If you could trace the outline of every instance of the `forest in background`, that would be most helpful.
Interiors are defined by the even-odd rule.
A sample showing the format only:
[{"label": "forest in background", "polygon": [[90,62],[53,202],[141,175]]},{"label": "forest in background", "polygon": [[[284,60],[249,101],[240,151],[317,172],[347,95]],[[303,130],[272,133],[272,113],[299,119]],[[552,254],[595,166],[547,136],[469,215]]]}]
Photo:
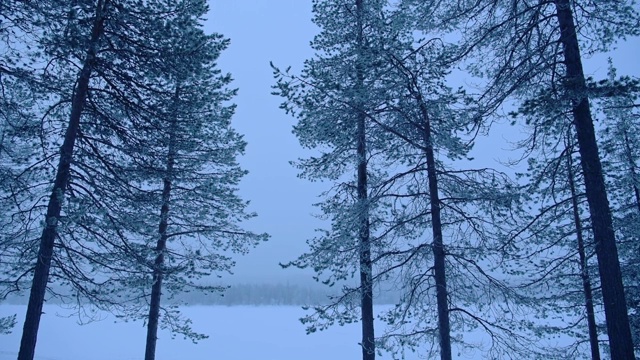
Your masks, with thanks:
[{"label": "forest in background", "polygon": [[[235,283],[231,285],[218,284],[217,286],[226,286],[225,292],[207,294],[196,291],[179,293],[166,300],[167,304],[187,306],[202,305],[247,306],[305,306],[326,304],[330,302],[331,297],[337,297],[340,293],[340,288],[329,289],[320,284],[314,283],[288,283]],[[394,304],[399,300],[400,291],[385,290],[379,292],[375,299],[376,304],[385,305]],[[28,300],[26,296],[11,294],[4,299],[3,303],[15,305],[26,305]],[[53,298],[46,303],[65,305],[61,300]],[[56,292],[63,293],[61,289]]]}]

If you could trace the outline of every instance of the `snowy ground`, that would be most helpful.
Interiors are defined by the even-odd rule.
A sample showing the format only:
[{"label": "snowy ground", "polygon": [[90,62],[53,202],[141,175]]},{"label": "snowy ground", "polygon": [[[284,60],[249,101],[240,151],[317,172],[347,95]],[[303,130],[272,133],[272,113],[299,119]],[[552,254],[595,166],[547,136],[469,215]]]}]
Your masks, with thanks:
[{"label": "snowy ground", "polygon": [[[273,307],[267,306],[255,307],[196,306],[183,308],[183,313],[194,320],[194,329],[209,334],[209,338],[196,344],[180,338],[172,339],[165,331],[159,335],[157,360],[193,360],[202,359],[243,360],[259,358],[266,360],[298,360],[358,359],[362,351],[358,345],[359,331],[358,325],[339,327],[310,335],[305,335],[304,327],[297,319],[305,312],[298,307]],[[75,318],[58,317],[55,313],[64,314],[64,310],[54,306],[45,306],[36,351],[36,360],[138,360],[143,358],[146,333],[142,323],[114,323],[113,318],[78,327]],[[16,360],[22,324],[20,323],[11,335],[0,335],[0,360]],[[0,316],[17,313],[19,317],[24,315],[24,306],[1,305]],[[382,360],[392,358],[383,355]]]},{"label": "snowy ground", "polygon": [[[182,312],[193,321],[193,329],[211,336],[195,345],[191,341],[180,338],[172,339],[168,332],[160,332],[156,360],[193,360],[204,359],[237,360],[259,359],[268,360],[312,360],[357,359],[361,357],[361,350],[358,344],[360,334],[359,323],[342,327],[336,326],[322,332],[306,335],[303,326],[297,319],[306,313],[299,306],[195,306],[182,308]],[[36,360],[138,360],[143,358],[146,333],[142,322],[114,322],[114,318],[106,316],[104,320],[81,326],[77,324],[77,317],[64,317],[66,311],[57,306],[45,306],[41,323],[36,351]],[[0,335],[0,360],[16,360],[25,307],[21,305],[0,305],[0,317],[18,313],[19,324],[10,335]],[[466,340],[481,341],[483,337],[475,332],[464,336]],[[469,353],[456,356],[458,360],[481,359]],[[405,360],[417,360],[421,358],[416,353],[408,353]],[[393,359],[388,353],[376,358],[382,360]],[[378,311],[383,310],[384,306],[379,306]]]}]

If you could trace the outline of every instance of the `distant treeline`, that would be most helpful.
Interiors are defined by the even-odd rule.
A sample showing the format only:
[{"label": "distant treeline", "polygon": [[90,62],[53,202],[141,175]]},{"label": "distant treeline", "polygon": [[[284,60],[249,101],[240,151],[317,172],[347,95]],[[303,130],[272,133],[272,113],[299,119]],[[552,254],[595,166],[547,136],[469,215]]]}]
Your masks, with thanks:
[{"label": "distant treeline", "polygon": [[[313,283],[309,285],[285,283],[270,284],[260,283],[241,283],[232,285],[222,293],[205,293],[196,290],[175,295],[172,299],[167,299],[167,302],[173,302],[190,305],[224,305],[228,306],[241,305],[299,306],[324,304],[329,302],[329,297],[340,294],[341,286],[329,287]],[[394,304],[398,299],[398,295],[392,291],[381,291],[375,298],[376,304]],[[13,294],[1,302],[12,304],[26,304],[29,297]],[[56,298],[46,301],[50,303],[57,303]]]},{"label": "distant treeline", "polygon": [[[297,306],[325,304],[329,302],[329,297],[339,295],[340,291],[340,287],[326,287],[315,284],[305,285],[285,283],[271,284],[235,284],[230,286],[224,293],[206,294],[199,292],[191,292],[181,294],[175,297],[176,300],[191,305],[225,305],[229,306],[238,305],[299,305]],[[380,304],[389,304],[397,302],[397,295],[390,291],[379,294],[375,301]]]}]

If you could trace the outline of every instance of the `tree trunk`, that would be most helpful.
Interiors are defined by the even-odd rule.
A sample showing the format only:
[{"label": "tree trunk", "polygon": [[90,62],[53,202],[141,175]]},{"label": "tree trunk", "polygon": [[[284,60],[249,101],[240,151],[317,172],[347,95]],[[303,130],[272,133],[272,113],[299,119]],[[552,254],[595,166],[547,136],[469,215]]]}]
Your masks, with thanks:
[{"label": "tree trunk", "polygon": [[427,167],[432,225],[432,229],[433,243],[432,248],[434,255],[434,271],[436,290],[440,352],[440,356],[441,360],[451,360],[452,358],[448,296],[446,281],[446,275],[445,254],[443,241],[441,215],[441,209],[438,189],[437,176],[429,116],[425,104],[421,101],[420,107],[424,122],[424,126],[423,133],[425,145],[425,153],[427,160]]},{"label": "tree trunk", "polygon": [[360,207],[360,219],[359,240],[360,256],[359,260],[361,289],[362,333],[362,346],[363,360],[375,360],[375,346],[374,325],[373,302],[372,268],[371,253],[370,235],[368,210],[366,150],[366,143],[364,129],[364,115],[358,119],[358,147],[357,149],[359,161],[358,170],[358,198]]},{"label": "tree trunk", "polygon": [[[164,276],[164,257],[168,236],[167,232],[169,215],[172,184],[176,152],[175,146],[177,126],[177,120],[174,115],[170,127],[168,152],[165,173],[163,181],[162,204],[160,213],[159,232],[159,238],[155,249],[156,255],[153,271],[153,280],[147,326],[147,333],[145,353],[145,360],[155,360],[155,356],[162,292],[162,284]],[[177,104],[179,96],[179,87],[177,87],[175,94],[174,105]]]},{"label": "tree trunk", "polygon": [[[366,147],[366,114],[361,112],[365,111],[360,107],[357,116],[357,157],[358,161],[357,178],[357,194],[359,206],[359,259],[361,295],[362,356],[363,360],[375,360],[375,344],[373,302],[372,270],[369,213]],[[364,71],[362,63],[364,42],[363,33],[363,27],[364,7],[363,0],[356,0],[357,32],[357,45],[359,52],[356,66],[358,94],[364,90]]]},{"label": "tree trunk", "polygon": [[164,254],[166,250],[167,234],[166,235],[168,212],[169,214],[169,197],[171,190],[171,180],[165,177],[162,198],[163,196],[163,203],[161,209],[161,218],[159,226],[160,236],[155,250],[157,254],[155,259],[153,273],[153,282],[151,294],[149,312],[147,326],[147,333],[145,353],[145,360],[154,360],[156,348],[160,309],[160,305],[162,292],[162,288],[164,259]]},{"label": "tree trunk", "polygon": [[[600,360],[600,355],[597,331],[597,325],[595,319],[592,290],[590,280],[587,263],[587,259],[584,244],[583,234],[582,233],[583,229],[579,209],[578,201],[576,193],[572,161],[571,156],[571,151],[569,150],[567,156],[568,179],[572,198],[572,207],[577,238],[581,276],[583,287],[587,317],[589,338],[592,360]],[[572,149],[569,143],[567,148]],[[568,137],[572,136],[569,133]]]},{"label": "tree trunk", "polygon": [[601,280],[606,320],[612,360],[627,360],[635,359],[618,255],[612,221],[612,217],[605,187],[604,180],[589,103],[586,93],[585,79],[571,5],[569,0],[556,0],[557,17],[561,34],[560,40],[563,46],[564,58],[567,74],[567,82],[577,97],[573,101],[573,112],[574,124],[577,134],[581,163],[585,179],[585,186],[596,246],[596,252]]},{"label": "tree trunk", "polygon": [[34,356],[38,330],[48,281],[58,224],[65,192],[69,182],[70,170],[75,142],[80,125],[80,121],[88,91],[90,77],[96,61],[97,47],[103,34],[104,16],[108,0],[98,0],[96,8],[96,16],[92,28],[91,37],[82,69],[79,74],[72,101],[72,107],[68,125],[60,152],[60,157],[53,188],[48,203],[45,225],[41,236],[37,260],[34,269],[34,273],[23,330],[18,358],[18,360],[33,360]]}]

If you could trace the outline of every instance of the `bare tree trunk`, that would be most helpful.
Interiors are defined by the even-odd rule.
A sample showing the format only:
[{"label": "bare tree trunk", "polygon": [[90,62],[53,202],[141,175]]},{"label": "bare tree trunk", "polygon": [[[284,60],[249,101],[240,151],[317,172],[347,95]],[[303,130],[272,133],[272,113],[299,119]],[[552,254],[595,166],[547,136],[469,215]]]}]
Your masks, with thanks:
[{"label": "bare tree trunk", "polygon": [[[367,163],[366,152],[366,114],[362,113],[361,107],[357,116],[357,157],[358,161],[357,178],[357,195],[360,208],[359,231],[359,258],[361,293],[362,356],[363,360],[375,360],[375,344],[373,300],[372,268],[370,234],[368,195]],[[356,0],[357,32],[357,45],[359,52],[356,66],[358,91],[364,91],[364,71],[362,63],[364,41],[363,36],[364,7],[363,0]]]},{"label": "bare tree trunk", "polygon": [[573,117],[577,135],[582,167],[585,179],[585,185],[596,246],[596,251],[600,274],[608,334],[611,352],[612,360],[628,360],[635,359],[618,255],[612,221],[612,216],[607,196],[590,107],[586,92],[585,80],[570,0],[555,0],[557,16],[561,35],[560,40],[563,46],[564,54],[564,61],[567,72],[567,81],[577,97],[573,103]]},{"label": "bare tree trunk", "polygon": [[[363,109],[359,107],[357,118],[357,141],[358,173],[358,190],[359,215],[358,243],[360,254],[360,286],[361,290],[360,301],[362,316],[362,360],[375,360],[376,356],[375,337],[373,322],[373,284],[372,275],[373,269],[371,261],[371,236],[369,226],[369,214],[367,174],[367,149],[366,114],[362,113]],[[362,63],[364,40],[363,32],[364,28],[364,7],[363,0],[356,0],[357,33],[356,44],[358,48],[358,57],[356,65],[356,72],[358,93],[364,91],[364,69]]]},{"label": "bare tree trunk", "polygon": [[[571,151],[569,150],[567,156],[568,179],[572,198],[572,207],[577,238],[580,267],[587,317],[589,338],[592,360],[600,360],[600,353],[598,340],[597,327],[593,303],[593,298],[589,272],[588,273],[587,259],[584,244],[582,222],[580,216],[578,201],[576,193],[573,169],[573,163],[571,157]],[[571,149],[571,145],[568,143],[568,149]]]},{"label": "bare tree trunk", "polygon": [[370,235],[368,210],[366,150],[366,142],[364,130],[364,115],[358,119],[358,146],[357,150],[359,159],[358,172],[358,199],[360,203],[360,219],[359,240],[360,256],[359,260],[361,289],[362,333],[362,346],[363,360],[375,360],[375,347],[374,324],[373,301],[372,269]]},{"label": "bare tree trunk", "polygon": [[[175,145],[177,126],[177,120],[174,116],[170,125],[169,144],[164,180],[163,181],[162,204],[160,213],[159,232],[159,238],[155,249],[156,255],[153,272],[153,280],[148,319],[147,326],[147,333],[145,353],[145,360],[155,360],[157,337],[161,305],[162,289],[162,284],[164,276],[164,256],[167,246],[168,233],[167,232],[169,215],[172,184],[176,153]],[[179,88],[177,86],[175,96],[175,102],[176,104],[179,96]]]},{"label": "bare tree trunk", "polygon": [[163,203],[161,209],[161,218],[159,227],[160,231],[160,236],[155,250],[157,254],[154,262],[153,279],[147,327],[147,333],[145,353],[145,360],[154,360],[155,356],[159,318],[162,289],[164,258],[164,253],[166,250],[167,235],[166,235],[168,212],[169,214],[169,198],[171,190],[171,180],[167,178],[164,180],[163,195]]},{"label": "bare tree trunk", "polygon": [[90,77],[96,62],[96,56],[97,48],[104,31],[104,13],[109,0],[98,0],[96,8],[96,14],[93,25],[89,44],[83,66],[78,76],[77,83],[72,100],[72,106],[68,126],[60,152],[60,158],[52,192],[50,196],[47,209],[45,226],[41,236],[37,260],[35,265],[33,279],[23,330],[18,358],[18,360],[34,360],[36,342],[49,275],[57,231],[57,227],[61,212],[62,204],[70,176],[70,170],[75,142],[80,125],[80,121],[88,91]]},{"label": "bare tree trunk", "polygon": [[440,350],[440,356],[441,360],[451,360],[452,358],[448,296],[446,280],[446,273],[445,254],[442,231],[441,210],[438,188],[437,176],[429,116],[426,107],[421,100],[421,110],[424,121],[424,129],[425,153],[427,160],[427,168],[429,187],[432,227],[433,243],[432,248],[434,255],[434,272],[436,288],[436,293],[438,317],[438,323]]}]

